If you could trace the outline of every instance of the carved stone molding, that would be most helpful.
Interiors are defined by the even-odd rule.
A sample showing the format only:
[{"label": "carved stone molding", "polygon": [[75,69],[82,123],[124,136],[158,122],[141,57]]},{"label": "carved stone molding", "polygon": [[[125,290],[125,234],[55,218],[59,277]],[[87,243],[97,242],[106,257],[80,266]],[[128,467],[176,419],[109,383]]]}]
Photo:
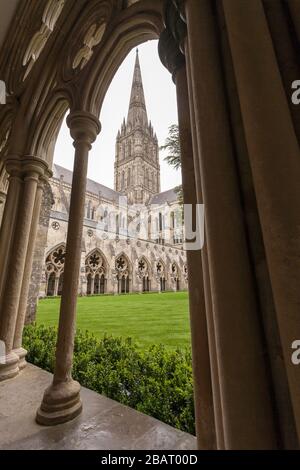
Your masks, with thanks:
[{"label": "carved stone molding", "polygon": [[42,23],[39,30],[35,33],[30,42],[25,52],[22,63],[23,67],[26,67],[25,72],[23,77],[23,81],[26,79],[31,70],[33,66],[40,56],[53,30],[65,4],[65,0],[49,0],[47,3],[43,13],[42,19]]}]

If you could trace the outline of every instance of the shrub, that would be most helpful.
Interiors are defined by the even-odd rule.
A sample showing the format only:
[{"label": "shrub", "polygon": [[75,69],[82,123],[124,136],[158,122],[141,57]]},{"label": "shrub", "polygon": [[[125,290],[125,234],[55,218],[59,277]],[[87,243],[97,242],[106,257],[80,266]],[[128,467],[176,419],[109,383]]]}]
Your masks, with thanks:
[{"label": "shrub", "polygon": [[[154,345],[147,349],[141,351],[129,337],[125,339],[105,336],[102,340],[96,339],[91,333],[78,331],[76,335],[74,349],[73,377],[86,387],[117,401],[156,418],[174,427],[193,434],[195,433],[194,423],[193,390],[191,360],[191,353],[189,349],[171,351],[160,345]],[[55,360],[55,348],[57,332],[56,328],[32,325],[27,325],[24,330],[23,345],[28,351],[27,361],[53,373]]]}]

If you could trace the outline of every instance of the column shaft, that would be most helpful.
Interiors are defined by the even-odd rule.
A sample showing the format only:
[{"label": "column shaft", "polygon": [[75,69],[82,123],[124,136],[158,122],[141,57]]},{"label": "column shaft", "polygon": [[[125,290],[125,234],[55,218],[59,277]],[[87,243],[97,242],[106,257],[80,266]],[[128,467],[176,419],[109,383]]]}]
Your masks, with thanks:
[{"label": "column shaft", "polygon": [[2,294],[6,276],[11,245],[13,240],[14,229],[16,223],[17,211],[22,183],[22,179],[18,173],[13,172],[9,178],[9,186],[1,225],[0,238],[0,257],[1,261],[0,280],[0,318],[2,310],[1,306],[2,300]]},{"label": "column shaft", "polygon": [[[187,255],[189,286],[189,296],[194,375],[195,408],[197,437],[200,449],[212,449],[216,447],[215,438],[215,428],[209,350],[207,331],[207,327],[203,280],[201,254],[200,250],[188,251]],[[195,208],[197,203],[197,199],[194,175],[195,171],[193,161],[193,152],[189,103],[186,72],[185,66],[183,66],[176,72],[176,82],[180,137],[183,190],[185,204],[190,204]]]},{"label": "column shaft", "polygon": [[100,130],[100,123],[94,116],[86,112],[76,112],[69,115],[67,121],[72,136],[74,140],[75,153],[67,239],[63,288],[61,301],[57,343],[56,350],[56,361],[52,385],[45,391],[41,406],[37,413],[36,419],[39,424],[52,425],[68,421],[80,414],[82,407],[80,396],[80,384],[71,378],[76,321],[76,310],[81,259],[82,238],[85,204],[86,182],[88,163],[88,155],[92,144]]},{"label": "column shaft", "polygon": [[27,351],[22,348],[22,337],[28,301],[28,297],[32,268],[34,252],[35,242],[38,228],[39,216],[43,191],[43,184],[40,182],[37,187],[33,212],[32,217],[29,239],[27,250],[22,286],[19,302],[18,314],[17,319],[14,337],[13,349],[15,354],[19,355],[19,369],[22,369],[26,364],[25,358]]},{"label": "column shaft", "polygon": [[56,355],[56,363],[54,377],[54,382],[67,381],[70,377],[72,364],[75,328],[78,285],[81,255],[81,249],[85,199],[89,146],[86,142],[77,144],[75,154],[71,196],[66,251],[66,257],[64,271],[64,279],[60,310],[60,314]]},{"label": "column shaft", "polygon": [[[207,323],[208,336],[211,371],[215,425],[216,443],[219,450],[224,448],[224,432],[222,406],[221,400],[219,362],[220,359],[217,355],[215,333],[214,318],[211,293],[210,277],[207,250],[207,242],[205,241],[201,254],[203,278],[205,302]],[[194,99],[190,74],[188,72],[188,81],[191,122],[191,127],[194,159],[195,181],[198,203],[203,204],[203,198],[201,180],[201,175],[199,163],[199,149],[196,128],[195,112],[193,104]],[[190,71],[188,46],[186,41],[185,48],[186,54],[187,70]]]},{"label": "column shaft", "polygon": [[5,342],[8,353],[13,348],[13,340],[19,301],[25,264],[27,247],[30,231],[30,221],[32,216],[36,189],[38,180],[35,174],[25,178],[21,203],[18,214],[17,226],[12,248],[14,255],[14,262],[9,265],[7,280],[5,284],[5,292],[3,302],[2,322],[0,328],[0,338]]},{"label": "column shaft", "polygon": [[[299,305],[300,266],[299,261],[300,242],[299,233],[300,169],[299,148],[279,69],[261,1],[255,0],[245,3],[242,9],[239,1],[228,0],[223,4],[234,66],[250,161],[266,252],[285,363],[299,442],[300,442],[300,404],[299,400],[300,378],[299,368],[293,365],[291,359],[291,345],[300,329]],[[250,40],[240,41],[236,39],[242,35]],[[289,5],[296,5],[291,0]]]},{"label": "column shaft", "polygon": [[270,399],[258,313],[250,266],[238,184],[234,160],[225,98],[222,81],[222,71],[218,54],[218,45],[211,2],[207,1],[186,0],[186,10],[191,79],[193,92],[200,162],[201,182],[205,207],[208,256],[217,353],[219,360],[219,373],[224,429],[225,449],[243,449],[275,448],[274,422]]}]

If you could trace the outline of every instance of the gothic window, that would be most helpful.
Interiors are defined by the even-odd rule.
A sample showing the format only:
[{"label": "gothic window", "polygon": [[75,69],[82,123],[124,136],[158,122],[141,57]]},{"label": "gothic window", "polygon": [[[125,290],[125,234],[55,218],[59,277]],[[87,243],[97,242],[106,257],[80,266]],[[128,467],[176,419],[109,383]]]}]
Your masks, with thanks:
[{"label": "gothic window", "polygon": [[106,286],[107,272],[106,265],[102,254],[99,249],[95,249],[87,256],[85,264],[87,280],[87,295],[100,294],[104,294],[106,290]]},{"label": "gothic window", "polygon": [[116,258],[115,267],[116,274],[118,285],[118,293],[129,293],[130,289],[130,266],[128,261],[125,255],[121,254]]},{"label": "gothic window", "polygon": [[175,288],[178,292],[180,289],[180,281],[179,270],[178,266],[174,261],[171,266],[171,278],[173,282]]},{"label": "gothic window", "polygon": [[56,248],[51,251],[46,258],[46,276],[47,284],[46,291],[48,296],[54,296],[61,295],[62,291],[63,283],[63,276],[66,252],[65,251],[65,245],[62,244]]},{"label": "gothic window", "polygon": [[124,190],[125,188],[125,173],[123,170],[122,175],[121,189]]},{"label": "gothic window", "polygon": [[143,292],[149,292],[150,290],[150,270],[148,261],[143,257],[138,260],[137,276],[142,282],[142,286]]},{"label": "gothic window", "polygon": [[86,215],[89,220],[91,217],[91,201],[88,201],[87,208],[87,215]]},{"label": "gothic window", "polygon": [[127,187],[129,187],[131,183],[131,170],[132,169],[128,168],[127,179]]},{"label": "gothic window", "polygon": [[145,171],[145,187],[148,188],[149,186],[149,171],[147,168]]},{"label": "gothic window", "polygon": [[166,290],[166,274],[165,267],[164,263],[160,260],[156,263],[155,267],[156,271],[156,278],[157,278],[160,285],[160,291],[163,292]]},{"label": "gothic window", "polygon": [[131,145],[131,141],[128,141],[128,156],[130,159],[132,151]]},{"label": "gothic window", "polygon": [[54,296],[55,288],[55,273],[53,272],[49,275],[48,279],[47,288],[47,296]]}]

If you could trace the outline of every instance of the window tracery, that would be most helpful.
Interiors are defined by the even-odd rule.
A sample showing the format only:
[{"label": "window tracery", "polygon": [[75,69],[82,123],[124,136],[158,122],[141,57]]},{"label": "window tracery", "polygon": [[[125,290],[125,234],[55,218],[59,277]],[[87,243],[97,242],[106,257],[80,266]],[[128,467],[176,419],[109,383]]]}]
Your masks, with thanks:
[{"label": "window tracery", "polygon": [[23,82],[25,80],[32,68],[34,64],[38,59],[42,52],[53,30],[65,4],[65,0],[49,0],[47,4],[43,13],[42,20],[42,24],[39,30],[35,33],[30,42],[23,57],[23,61],[22,65],[27,67],[23,78]]}]

